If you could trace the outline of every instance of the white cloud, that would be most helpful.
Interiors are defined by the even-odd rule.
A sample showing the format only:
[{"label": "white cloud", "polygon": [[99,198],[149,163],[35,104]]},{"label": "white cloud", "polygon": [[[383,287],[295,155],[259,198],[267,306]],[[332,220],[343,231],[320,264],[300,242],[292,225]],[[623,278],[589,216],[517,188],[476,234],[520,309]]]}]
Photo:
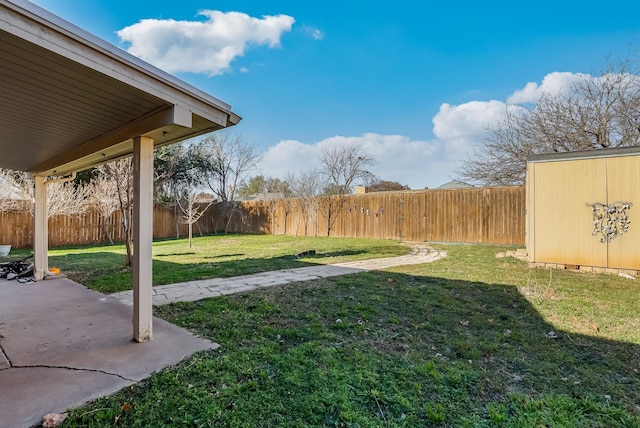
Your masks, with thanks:
[{"label": "white cloud", "polygon": [[519,107],[508,105],[500,101],[492,100],[490,101],[472,101],[458,105],[442,104],[438,112],[432,119],[434,126],[433,131],[438,140],[443,144],[446,155],[450,160],[461,160],[473,154],[473,147],[479,144],[486,135],[488,126],[505,118],[508,111]]},{"label": "white cloud", "polygon": [[512,95],[507,98],[507,103],[512,104],[517,104],[536,103],[544,92],[550,95],[556,95],[567,91],[573,84],[579,80],[592,77],[587,74],[564,72],[553,72],[546,75],[543,79],[541,84],[534,82],[528,82],[524,88],[516,90]]},{"label": "white cloud", "polygon": [[264,155],[258,166],[262,174],[272,177],[283,177],[290,172],[299,172],[314,169],[318,167],[317,158],[320,152],[316,145],[308,145],[295,140],[284,140],[274,146],[270,147]]},{"label": "white cloud", "polygon": [[223,12],[212,10],[204,10],[197,14],[207,19],[199,21],[186,21],[146,19],[120,30],[117,34],[122,42],[129,43],[128,52],[168,72],[190,72],[207,74],[211,76],[223,73],[228,70],[233,59],[244,54],[249,45],[266,45],[272,48],[279,45],[282,34],[290,31],[295,21],[293,17],[286,15],[266,16],[255,18],[240,12]]},{"label": "white cloud", "polygon": [[324,33],[319,29],[315,27],[307,25],[301,25],[300,29],[306,36],[310,37],[315,40],[322,40],[324,37]]},{"label": "white cloud", "polygon": [[283,177],[289,172],[299,172],[319,168],[319,156],[323,149],[336,145],[356,144],[362,147],[364,151],[374,158],[376,162],[372,170],[380,179],[395,181],[408,185],[413,188],[421,188],[427,186],[436,186],[450,180],[448,173],[451,165],[441,159],[441,148],[438,142],[412,140],[408,137],[397,135],[383,135],[372,133],[368,133],[357,137],[336,136],[311,144],[306,144],[293,140],[284,140],[268,149],[259,166],[261,173],[268,176],[277,177]]},{"label": "white cloud", "polygon": [[506,107],[505,103],[494,100],[489,101],[473,101],[457,105],[451,105],[447,103],[443,103],[440,107],[439,111],[432,120],[434,124],[433,130],[436,137],[447,140],[458,138],[462,138],[482,132],[486,127],[487,123],[498,118],[502,118],[506,112]]}]

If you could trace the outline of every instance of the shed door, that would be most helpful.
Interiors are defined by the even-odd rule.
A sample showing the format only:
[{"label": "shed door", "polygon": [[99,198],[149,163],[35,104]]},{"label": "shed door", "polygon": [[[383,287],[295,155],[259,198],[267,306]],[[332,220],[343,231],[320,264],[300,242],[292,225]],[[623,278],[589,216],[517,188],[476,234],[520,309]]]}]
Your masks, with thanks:
[{"label": "shed door", "polygon": [[532,212],[534,216],[532,233],[534,241],[533,261],[538,262],[595,266],[607,266],[607,245],[599,242],[597,237],[592,236],[593,224],[591,210],[585,203],[601,202],[607,203],[606,159],[585,159],[582,160],[534,163],[533,192],[534,192]]}]

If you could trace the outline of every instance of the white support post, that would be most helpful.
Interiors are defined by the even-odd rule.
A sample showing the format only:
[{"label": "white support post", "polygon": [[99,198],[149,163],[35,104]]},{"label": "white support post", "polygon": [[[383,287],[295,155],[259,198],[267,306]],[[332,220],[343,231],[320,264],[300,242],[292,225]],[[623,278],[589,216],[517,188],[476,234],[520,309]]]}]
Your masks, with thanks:
[{"label": "white support post", "polygon": [[138,342],[143,342],[152,339],[152,251],[153,229],[153,139],[146,137],[135,137],[134,142],[134,199],[133,221],[134,243],[133,277],[134,281],[133,298],[133,339]]},{"label": "white support post", "polygon": [[42,280],[48,270],[48,225],[47,198],[45,181],[45,177],[40,175],[33,176],[35,188],[34,226],[34,240],[33,244],[34,252],[34,263],[35,269],[34,276],[37,281]]}]

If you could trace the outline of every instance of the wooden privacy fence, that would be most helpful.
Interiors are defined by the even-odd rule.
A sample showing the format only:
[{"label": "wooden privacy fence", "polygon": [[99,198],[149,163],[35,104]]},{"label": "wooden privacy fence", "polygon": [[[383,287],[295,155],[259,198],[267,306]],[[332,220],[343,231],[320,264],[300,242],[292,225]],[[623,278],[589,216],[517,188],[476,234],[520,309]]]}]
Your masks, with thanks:
[{"label": "wooden privacy fence", "polygon": [[[385,192],[346,196],[343,206],[339,210],[331,231],[331,236],[451,242],[487,243],[525,245],[525,186],[505,187],[469,188],[462,189]],[[304,201],[297,199],[287,200],[243,202],[231,219],[229,231],[249,233],[268,233],[307,236],[326,236],[327,228],[322,208],[307,209],[306,214]],[[217,224],[225,223],[221,217]]]},{"label": "wooden privacy fence", "polygon": [[[347,196],[337,211],[330,236],[412,240],[419,241],[490,243],[520,245],[525,244],[525,186],[386,192]],[[306,204],[299,199],[240,202],[232,210],[220,204],[211,206],[203,217],[193,226],[194,235],[225,231],[234,232],[264,234],[282,234],[304,236],[327,236],[327,227],[320,200]],[[80,216],[57,216],[49,219],[49,243],[50,247],[108,242],[108,237],[117,242],[123,240],[120,213],[115,213],[105,221],[95,210]],[[33,219],[31,213],[27,210],[0,213],[0,244],[10,244],[16,248],[31,247],[33,239]],[[187,224],[178,224],[178,214],[172,205],[156,205],[153,218],[154,238],[186,236]]]},{"label": "wooden privacy fence", "polygon": [[[49,234],[49,246],[54,247],[68,245],[77,245],[109,242],[109,236],[115,243],[124,241],[121,222],[122,217],[120,212],[116,212],[106,219],[102,218],[97,211],[91,210],[85,214],[77,216],[57,216],[49,218],[48,222]],[[10,244],[15,248],[25,248],[32,247],[33,239],[33,216],[28,208],[23,211],[12,211],[0,213],[0,243]],[[187,234],[188,226],[177,222],[178,215],[172,205],[156,205],[154,209],[153,226],[154,238],[161,238],[183,236]],[[194,227],[194,233],[210,233],[215,231],[215,216],[206,215]]]}]

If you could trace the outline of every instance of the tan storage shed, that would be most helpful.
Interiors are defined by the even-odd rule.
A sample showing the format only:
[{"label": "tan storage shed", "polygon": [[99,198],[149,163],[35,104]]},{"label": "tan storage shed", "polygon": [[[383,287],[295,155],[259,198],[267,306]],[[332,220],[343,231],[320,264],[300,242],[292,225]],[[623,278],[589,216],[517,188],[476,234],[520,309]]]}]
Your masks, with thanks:
[{"label": "tan storage shed", "polygon": [[640,270],[640,147],[622,148],[529,156],[527,167],[526,200],[527,207],[526,236],[529,261],[533,264],[601,271],[624,272],[637,275]]}]

